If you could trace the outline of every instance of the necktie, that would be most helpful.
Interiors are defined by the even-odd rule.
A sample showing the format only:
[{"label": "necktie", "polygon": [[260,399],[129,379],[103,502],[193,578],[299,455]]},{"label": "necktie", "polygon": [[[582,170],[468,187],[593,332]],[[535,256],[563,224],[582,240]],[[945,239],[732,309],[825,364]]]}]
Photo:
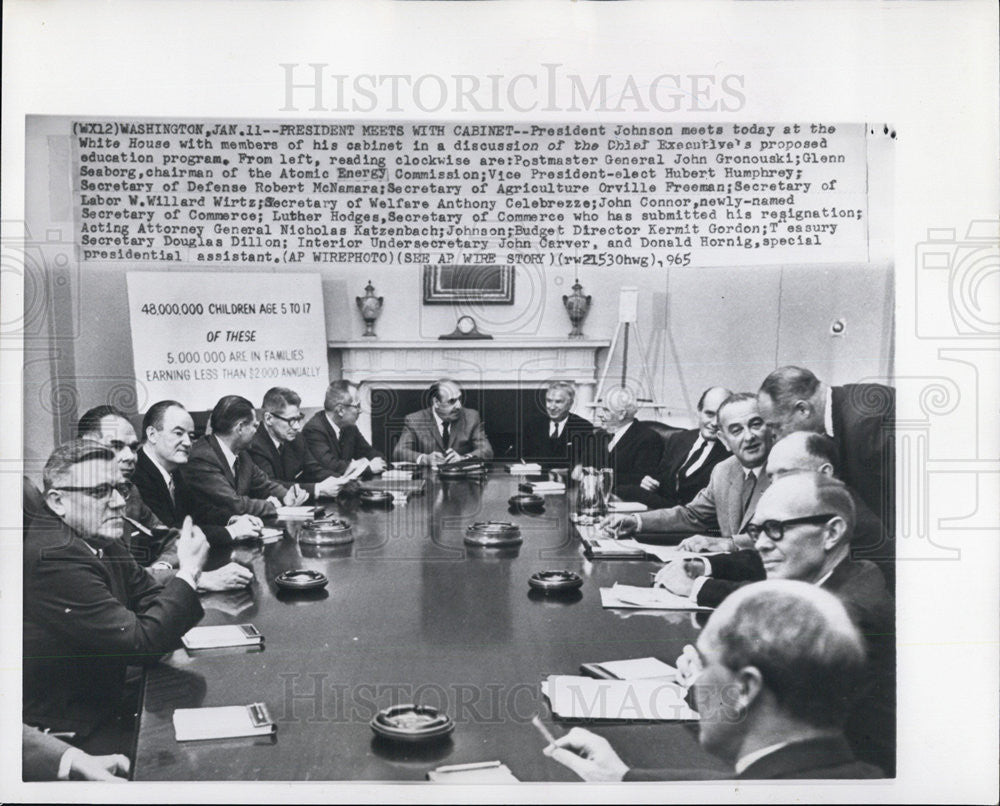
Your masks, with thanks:
[{"label": "necktie", "polygon": [[241,463],[239,455],[234,459],[233,468],[233,473],[234,479],[238,486],[238,480]]},{"label": "necktie", "polygon": [[703,465],[712,447],[712,443],[704,439],[699,451],[697,447],[692,449],[692,453],[688,457],[679,475],[685,477],[689,476]]},{"label": "necktie", "polygon": [[442,437],[443,443],[446,449],[449,447],[450,431],[450,422],[442,422]]},{"label": "necktie", "polygon": [[172,505],[176,505],[175,484],[173,478],[169,476],[167,483],[167,487],[168,491],[171,501]]},{"label": "necktie", "polygon": [[756,475],[752,472],[748,472],[745,477],[742,490],[742,504],[743,514],[746,514],[756,486],[757,480]]}]

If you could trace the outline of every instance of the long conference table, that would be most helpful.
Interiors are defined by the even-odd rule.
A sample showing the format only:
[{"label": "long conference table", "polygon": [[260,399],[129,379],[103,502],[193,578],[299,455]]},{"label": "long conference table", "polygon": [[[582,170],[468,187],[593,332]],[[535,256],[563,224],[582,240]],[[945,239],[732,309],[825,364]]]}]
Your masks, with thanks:
[{"label": "long conference table", "polygon": [[[191,654],[182,648],[146,671],[133,772],[135,780],[299,780],[420,781],[436,766],[499,760],[521,781],[577,781],[576,774],[542,754],[545,742],[529,721],[537,712],[558,735],[579,723],[606,737],[630,766],[725,770],[698,746],[694,723],[567,721],[552,717],[539,685],[550,674],[578,674],[581,663],[653,656],[672,664],[685,645],[696,640],[703,614],[602,609],[599,590],[616,582],[645,586],[657,564],[646,560],[588,560],[568,514],[572,493],[548,495],[541,514],[511,513],[507,500],[518,491],[518,478],[495,466],[486,479],[427,480],[425,490],[389,510],[367,509],[354,503],[326,505],[327,512],[351,521],[355,542],[347,546],[320,547],[299,543],[300,524],[290,520],[279,542],[242,544],[229,551],[212,550],[211,566],[234,560],[252,568],[255,578],[247,591],[203,596],[204,625],[253,623],[265,636],[263,651],[215,650]],[[245,704],[263,701],[278,725],[276,737],[177,742],[172,722],[174,709]],[[398,744],[376,737],[368,724],[380,708],[413,702],[446,711],[457,725],[449,739],[425,745]],[[465,528],[475,521],[510,521],[520,526],[524,543],[513,549],[485,549],[464,544]],[[585,582],[576,595],[553,597],[529,589],[531,574],[550,569],[574,570]],[[322,571],[330,580],[323,591],[289,593],[276,587],[275,576],[298,567]]]}]

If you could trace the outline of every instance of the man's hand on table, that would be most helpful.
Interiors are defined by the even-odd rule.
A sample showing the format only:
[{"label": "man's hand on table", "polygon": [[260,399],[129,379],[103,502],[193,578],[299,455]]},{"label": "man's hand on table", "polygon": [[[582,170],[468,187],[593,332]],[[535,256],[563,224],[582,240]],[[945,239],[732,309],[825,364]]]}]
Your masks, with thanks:
[{"label": "man's hand on table", "polygon": [[659,489],[660,485],[659,481],[648,475],[643,477],[640,483],[640,487],[645,490],[653,492]]},{"label": "man's hand on table", "polygon": [[615,514],[604,517],[599,524],[599,528],[610,536],[616,539],[630,536],[637,532],[638,528],[638,520],[633,514]]},{"label": "man's hand on table", "polygon": [[283,499],[284,506],[299,506],[305,504],[309,497],[308,493],[296,484],[293,484],[287,491]]},{"label": "man's hand on table", "polygon": [[234,541],[259,537],[263,527],[263,522],[255,516],[248,514],[231,517],[226,527],[227,530]]},{"label": "man's hand on table", "polygon": [[653,583],[653,587],[662,587],[677,595],[684,596],[690,596],[694,580],[705,574],[705,565],[701,560],[694,558],[692,559],[678,559],[670,561],[657,573]]},{"label": "man's hand on table", "polygon": [[678,546],[681,551],[708,553],[713,552],[721,553],[735,551],[734,542],[731,538],[717,537],[712,537],[704,535],[694,535],[683,540]]},{"label": "man's hand on table", "polygon": [[237,590],[247,587],[253,579],[253,572],[236,562],[231,562],[221,568],[210,571],[203,571],[198,581],[198,590],[206,592],[217,592]]}]

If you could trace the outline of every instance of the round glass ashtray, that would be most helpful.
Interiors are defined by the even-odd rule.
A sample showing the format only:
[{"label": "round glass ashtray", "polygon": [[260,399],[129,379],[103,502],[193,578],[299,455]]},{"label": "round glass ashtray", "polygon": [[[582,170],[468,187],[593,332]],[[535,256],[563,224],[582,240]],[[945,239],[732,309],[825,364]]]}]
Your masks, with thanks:
[{"label": "round glass ashtray", "polygon": [[487,521],[489,522],[476,522],[467,527],[464,542],[470,545],[486,547],[493,547],[519,545],[522,541],[520,529],[517,525],[507,522]]},{"label": "round glass ashtray", "polygon": [[533,589],[547,593],[558,592],[564,592],[580,588],[583,584],[583,579],[576,573],[565,570],[548,570],[535,573],[529,579],[529,586]]},{"label": "round glass ashtray", "polygon": [[354,538],[350,523],[345,520],[334,518],[306,521],[302,526],[299,537],[300,542],[313,545],[340,545],[353,542]]},{"label": "round glass ashtray", "polygon": [[274,581],[277,586],[286,590],[312,590],[325,587],[328,583],[328,578],[320,572],[310,569],[295,569],[286,571],[276,576]]},{"label": "round glass ashtray", "polygon": [[446,737],[454,731],[455,724],[449,716],[432,707],[407,704],[390,707],[379,711],[369,724],[377,735],[390,740],[413,743],[432,741]]}]

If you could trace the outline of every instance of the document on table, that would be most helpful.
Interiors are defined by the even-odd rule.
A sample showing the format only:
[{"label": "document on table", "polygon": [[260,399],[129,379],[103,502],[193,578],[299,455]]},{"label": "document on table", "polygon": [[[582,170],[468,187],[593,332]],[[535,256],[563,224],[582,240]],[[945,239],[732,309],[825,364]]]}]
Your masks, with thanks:
[{"label": "document on table", "polygon": [[551,675],[542,684],[542,692],[548,698],[552,712],[559,717],[596,720],[630,720],[687,721],[698,720],[698,714],[685,703],[686,689],[675,683],[659,679],[625,680],[606,680],[581,676]]},{"label": "document on table", "polygon": [[612,501],[608,503],[608,511],[611,513],[627,513],[644,512],[648,510],[647,506],[639,502],[621,501]]},{"label": "document on table", "polygon": [[645,543],[639,540],[633,539],[623,539],[616,541],[625,547],[641,549],[645,554],[650,555],[663,562],[667,562],[673,560],[700,556],[697,552],[693,552],[682,550],[677,546],[670,546]]},{"label": "document on table", "polygon": [[317,516],[317,509],[322,515],[322,507],[318,508],[314,506],[282,506],[276,508],[276,517],[282,520],[311,519]]},{"label": "document on table", "polygon": [[180,709],[176,709],[173,716],[173,722],[177,741],[189,741],[241,737],[264,736],[276,733],[277,726],[264,703],[255,703],[248,705]]},{"label": "document on table", "polygon": [[687,597],[677,595],[663,588],[650,588],[626,585],[616,583],[612,588],[600,588],[602,604],[603,608],[628,608],[645,609],[709,611],[714,608],[700,606]]},{"label": "document on table", "polygon": [[263,636],[254,625],[250,624],[236,625],[199,626],[193,628],[182,636],[182,642],[187,650],[191,650],[260,645],[263,641]]},{"label": "document on table", "polygon": [[506,783],[519,782],[506,765],[499,761],[479,762],[442,766],[426,773],[429,781],[437,783],[475,784],[492,783]]},{"label": "document on table", "polygon": [[508,466],[508,472],[513,475],[540,475],[542,472],[542,468],[540,464],[536,463],[516,463]]},{"label": "document on table", "polygon": [[564,493],[566,492],[566,486],[563,482],[549,481],[536,481],[534,482],[528,482],[526,486],[530,487],[531,492],[542,495]]},{"label": "document on table", "polygon": [[596,677],[621,680],[651,679],[655,678],[675,680],[677,672],[676,668],[654,657],[584,664],[582,668],[590,670]]}]

